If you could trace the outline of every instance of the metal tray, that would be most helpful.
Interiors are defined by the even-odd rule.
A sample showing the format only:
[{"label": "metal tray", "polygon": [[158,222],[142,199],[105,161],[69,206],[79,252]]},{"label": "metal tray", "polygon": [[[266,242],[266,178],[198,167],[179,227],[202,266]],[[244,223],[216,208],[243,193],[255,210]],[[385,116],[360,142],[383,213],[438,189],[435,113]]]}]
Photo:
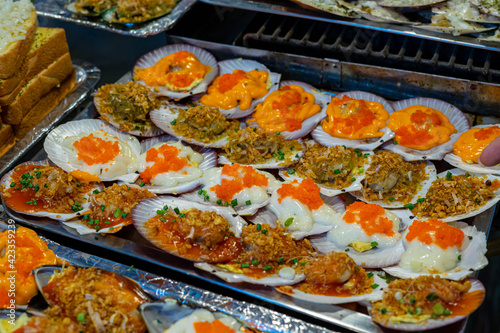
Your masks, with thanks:
[{"label": "metal tray", "polygon": [[143,23],[131,24],[124,24],[110,23],[99,17],[96,18],[80,16],[67,11],[65,7],[69,2],[69,0],[34,0],[34,4],[38,15],[52,18],[92,27],[120,34],[141,37],[145,37],[158,34],[172,28],[176,23],[194,4],[198,0],[181,0],[169,14]]},{"label": "metal tray", "polygon": [[[265,332],[284,332],[333,333],[331,331],[276,312],[263,307],[240,301],[201,289],[193,286],[155,275],[141,270],[72,249],[61,245],[44,237],[40,237],[48,243],[48,247],[60,258],[75,266],[84,267],[94,267],[113,272],[136,281],[149,295],[156,299],[172,299],[194,308],[202,307],[212,311],[218,311],[240,319],[256,327]],[[1,221],[0,226],[0,232],[7,230],[9,226]]]},{"label": "metal tray", "polygon": [[89,95],[93,90],[100,79],[101,73],[100,69],[90,63],[78,60],[73,58],[73,65],[75,69],[77,82],[76,89],[69,93],[61,103],[57,106],[45,117],[28,133],[0,158],[0,177],[15,165],[18,160],[41,140],[53,128],[65,117],[79,106]]},{"label": "metal tray", "polygon": [[213,5],[261,12],[314,20],[350,26],[357,28],[367,29],[398,34],[413,37],[419,37],[425,39],[459,45],[496,51],[500,51],[500,43],[481,41],[474,37],[462,36],[453,36],[453,35],[429,31],[406,25],[400,25],[375,22],[363,19],[344,19],[332,14],[321,11],[317,11],[305,9],[287,0],[199,0],[202,2]]}]

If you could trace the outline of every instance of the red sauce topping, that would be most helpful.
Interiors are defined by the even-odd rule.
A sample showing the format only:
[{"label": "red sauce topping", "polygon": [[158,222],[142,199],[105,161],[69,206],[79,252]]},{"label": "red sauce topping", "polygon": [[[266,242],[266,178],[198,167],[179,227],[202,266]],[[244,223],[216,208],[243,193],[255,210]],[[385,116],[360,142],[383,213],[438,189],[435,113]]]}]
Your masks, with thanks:
[{"label": "red sauce topping", "polygon": [[306,178],[299,184],[297,180],[287,184],[283,184],[281,188],[276,191],[279,195],[278,201],[280,204],[285,197],[290,197],[300,202],[308,207],[310,211],[320,208],[324,203],[320,196],[320,188],[310,179]]},{"label": "red sauce topping", "polygon": [[241,166],[237,163],[232,165],[225,165],[222,169],[221,174],[232,178],[231,179],[223,178],[220,185],[216,185],[210,188],[211,190],[215,192],[218,198],[226,202],[231,202],[235,194],[240,192],[246,188],[250,188],[253,186],[268,186],[268,180],[266,176],[259,173],[251,166]]},{"label": "red sauce topping", "polygon": [[95,137],[91,134],[73,143],[73,146],[77,149],[78,153],[77,156],[78,160],[83,160],[87,165],[102,164],[107,163],[111,161],[119,154],[120,150],[119,145],[117,141],[112,141],[104,140],[98,137]]},{"label": "red sauce topping", "polygon": [[423,243],[428,245],[435,244],[444,249],[454,246],[461,247],[464,237],[464,233],[459,229],[448,225],[444,222],[434,219],[430,219],[426,221],[415,221],[410,225],[408,234],[406,236],[407,241],[410,242],[416,239]]},{"label": "red sauce topping", "polygon": [[342,220],[350,224],[354,223],[360,225],[361,227],[368,236],[378,233],[383,234],[389,237],[393,236],[395,233],[393,230],[393,222],[386,217],[384,208],[375,204],[367,204],[363,202],[355,202],[348,206]]},{"label": "red sauce topping", "polygon": [[178,155],[180,151],[176,146],[163,145],[158,148],[152,148],[147,151],[146,156],[146,162],[151,162],[155,163],[151,166],[146,167],[144,171],[140,173],[140,177],[146,182],[149,183],[152,178],[159,174],[168,172],[173,171],[178,171],[185,167],[189,165],[187,159]]}]

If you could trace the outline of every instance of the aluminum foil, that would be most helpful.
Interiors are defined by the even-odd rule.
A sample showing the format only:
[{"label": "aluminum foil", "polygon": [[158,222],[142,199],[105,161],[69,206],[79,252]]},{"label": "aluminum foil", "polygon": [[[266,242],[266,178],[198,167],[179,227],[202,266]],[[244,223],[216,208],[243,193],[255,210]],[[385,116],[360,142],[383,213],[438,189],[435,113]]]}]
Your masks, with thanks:
[{"label": "aluminum foil", "polygon": [[76,74],[76,89],[69,93],[61,103],[57,106],[46,116],[29,132],[0,158],[0,177],[13,167],[18,164],[19,159],[35,145],[63,119],[72,111],[78,107],[89,95],[93,90],[100,79],[101,73],[100,69],[90,63],[73,59],[73,64]]},{"label": "aluminum foil", "polygon": [[80,16],[67,11],[65,7],[69,2],[68,0],[34,0],[34,4],[38,15],[75,23],[92,27],[124,35],[130,35],[138,37],[145,37],[163,32],[173,27],[177,22],[194,4],[198,0],[181,0],[170,13],[162,17],[138,24],[124,24],[110,23],[99,17],[96,18]]}]

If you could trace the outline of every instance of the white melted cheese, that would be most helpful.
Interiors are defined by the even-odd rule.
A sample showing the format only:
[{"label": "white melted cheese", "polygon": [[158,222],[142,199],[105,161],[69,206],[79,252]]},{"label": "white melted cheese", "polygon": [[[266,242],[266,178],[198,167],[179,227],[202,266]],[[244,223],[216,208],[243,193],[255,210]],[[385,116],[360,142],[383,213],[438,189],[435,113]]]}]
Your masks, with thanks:
[{"label": "white melted cheese", "polygon": [[0,0],[0,53],[10,44],[19,40],[25,40],[28,26],[25,23],[31,16],[35,8],[31,1],[27,0],[21,0],[17,1],[9,0]]},{"label": "white melted cheese", "polygon": [[[100,177],[104,176],[108,178],[112,178],[127,174],[136,172],[139,166],[137,156],[132,151],[129,145],[125,142],[101,130],[98,130],[91,133],[81,133],[76,136],[71,136],[64,139],[62,145],[70,150],[71,158],[68,160],[70,165],[77,169]],[[77,141],[90,135],[92,133],[95,138],[100,138],[106,141],[118,142],[119,148],[119,153],[112,161],[105,163],[99,163],[91,165],[87,165],[84,161],[78,159],[78,150],[72,145]],[[105,151],[102,155],[106,156]]]},{"label": "white melted cheese", "polygon": [[358,223],[347,223],[342,219],[345,213],[341,215],[341,218],[338,218],[334,224],[334,228],[328,232],[327,237],[328,240],[340,247],[345,247],[354,242],[364,242],[369,243],[374,242],[378,243],[377,248],[387,248],[394,247],[401,238],[399,230],[400,219],[393,213],[385,209],[385,217],[392,221],[393,228],[391,229],[396,233],[390,237],[380,233],[376,233],[370,236],[369,237]]},{"label": "white melted cheese", "polygon": [[[155,144],[151,149],[157,149],[164,145],[172,146],[177,148],[179,157],[187,160],[187,165],[177,171],[170,171],[159,174],[152,178],[150,182],[153,185],[157,185],[173,187],[177,185],[195,180],[203,176],[203,172],[198,167],[199,164],[203,162],[204,159],[202,155],[194,151],[191,147],[183,145],[180,141],[169,141],[167,142]],[[146,162],[146,158],[147,152],[139,156],[139,172],[143,172],[148,167],[153,166],[155,162]]]}]

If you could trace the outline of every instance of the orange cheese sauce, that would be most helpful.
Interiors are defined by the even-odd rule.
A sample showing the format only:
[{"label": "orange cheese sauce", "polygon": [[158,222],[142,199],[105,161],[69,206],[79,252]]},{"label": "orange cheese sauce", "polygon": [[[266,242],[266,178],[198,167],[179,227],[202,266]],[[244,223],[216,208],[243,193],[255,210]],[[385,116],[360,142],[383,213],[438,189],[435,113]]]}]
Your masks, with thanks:
[{"label": "orange cheese sauce", "polygon": [[144,81],[149,86],[170,86],[175,89],[189,88],[197,80],[202,80],[211,69],[212,68],[200,62],[195,55],[187,51],[179,51],[165,57],[156,63],[154,66],[143,69],[139,69],[136,73],[140,80]]},{"label": "orange cheese sauce", "polygon": [[346,208],[346,211],[343,218],[343,221],[350,224],[354,223],[359,225],[368,236],[371,236],[378,233],[391,237],[396,233],[393,230],[393,222],[385,216],[385,211],[383,207],[375,204],[367,204],[363,202],[354,202]]},{"label": "orange cheese sauce", "polygon": [[256,121],[260,127],[270,132],[275,132],[294,131],[302,128],[302,122],[306,119],[318,113],[321,109],[320,105],[314,103],[315,99],[314,95],[305,91],[300,85],[287,85],[272,93],[261,103],[256,106],[252,121]]},{"label": "orange cheese sauce", "polygon": [[197,322],[193,323],[193,326],[195,330],[195,333],[235,333],[234,329],[230,328],[220,321],[221,320],[216,319],[212,323],[208,322]]},{"label": "orange cheese sauce", "polygon": [[399,145],[418,150],[427,150],[449,141],[452,134],[456,132],[455,127],[444,114],[437,110],[420,105],[414,105],[395,112],[390,116],[388,126],[396,135],[395,139]]},{"label": "orange cheese sauce", "polygon": [[478,128],[474,128],[467,131],[460,135],[459,139],[453,144],[453,153],[462,159],[463,162],[470,163],[478,163],[478,159],[485,148],[495,139],[500,136],[500,126],[488,126],[490,127]]},{"label": "orange cheese sauce", "polygon": [[241,166],[238,164],[224,165],[221,172],[222,176],[226,176],[222,180],[220,185],[215,185],[209,189],[215,192],[218,198],[226,202],[231,202],[235,194],[240,192],[246,188],[250,188],[253,186],[268,186],[269,181],[267,177],[259,173],[251,166]]},{"label": "orange cheese sauce", "polygon": [[253,100],[265,96],[269,90],[267,84],[269,73],[265,71],[252,70],[248,72],[239,69],[235,69],[232,74],[226,74],[216,77],[214,81],[208,89],[207,94],[201,97],[200,102],[204,105],[212,107],[218,107],[222,109],[228,110],[239,106],[240,110],[245,110],[249,109]]},{"label": "orange cheese sauce", "polygon": [[290,197],[300,202],[308,207],[310,211],[320,208],[324,203],[320,196],[320,188],[310,179],[306,178],[299,184],[297,180],[292,181],[294,182],[284,184],[277,190],[278,196],[279,194],[278,201],[281,205],[282,200],[286,197]]},{"label": "orange cheese sauce", "polygon": [[177,171],[181,170],[186,166],[191,165],[187,159],[178,155],[180,151],[177,147],[167,145],[163,145],[158,148],[152,148],[147,151],[146,156],[146,162],[151,163],[149,162],[155,163],[151,166],[148,166],[144,171],[140,173],[140,176],[144,182],[149,183],[151,179],[160,174],[172,171]]},{"label": "orange cheese sauce", "polygon": [[333,97],[327,109],[327,118],[322,123],[322,127],[325,132],[335,137],[349,139],[353,140],[375,138],[385,135],[380,130],[386,127],[386,123],[390,116],[381,103],[353,99],[345,95],[341,98]]},{"label": "orange cheese sauce", "polygon": [[450,247],[456,246],[461,248],[464,237],[464,233],[459,229],[448,225],[444,222],[434,219],[430,219],[426,221],[415,221],[409,226],[409,231],[406,236],[406,240],[410,242],[416,239],[421,242],[428,245],[435,244],[444,250]]},{"label": "orange cheese sauce", "polygon": [[[19,227],[14,235],[13,230],[0,233],[0,248],[5,254],[0,259],[0,307],[5,308],[15,299],[16,305],[23,305],[28,303],[30,299],[37,294],[37,289],[34,277],[31,273],[33,269],[46,265],[53,265],[57,264],[57,259],[53,251],[48,248],[46,243],[32,230],[23,227]],[[11,286],[11,281],[7,279],[12,276],[9,271],[16,271],[15,278],[15,293],[10,292]],[[10,247],[7,245],[15,245],[15,257],[11,256]]]},{"label": "orange cheese sauce", "polygon": [[78,160],[82,160],[84,162],[88,165],[103,164],[107,163],[111,161],[120,153],[120,149],[119,145],[117,141],[108,141],[90,134],[73,143],[73,145],[78,152],[77,155]]}]

